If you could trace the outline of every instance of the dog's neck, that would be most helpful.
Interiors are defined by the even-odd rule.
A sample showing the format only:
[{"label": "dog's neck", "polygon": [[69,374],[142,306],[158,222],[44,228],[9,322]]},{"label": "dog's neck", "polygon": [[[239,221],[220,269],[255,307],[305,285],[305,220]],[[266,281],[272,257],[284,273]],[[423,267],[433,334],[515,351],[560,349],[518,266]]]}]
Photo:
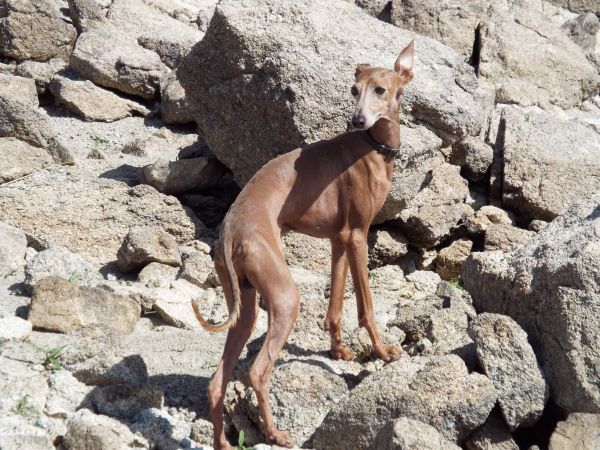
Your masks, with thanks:
[{"label": "dog's neck", "polygon": [[389,114],[378,119],[377,121],[368,131],[373,139],[379,143],[391,148],[395,149],[400,147],[400,124],[398,118],[398,112]]}]

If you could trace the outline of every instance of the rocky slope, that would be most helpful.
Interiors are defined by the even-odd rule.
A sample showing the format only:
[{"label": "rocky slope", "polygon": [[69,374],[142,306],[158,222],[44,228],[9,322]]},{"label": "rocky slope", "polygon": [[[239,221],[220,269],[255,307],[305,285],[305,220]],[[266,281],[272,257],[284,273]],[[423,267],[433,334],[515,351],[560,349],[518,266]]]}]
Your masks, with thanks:
[{"label": "rocky slope", "polygon": [[[222,352],[225,335],[206,333],[193,317],[189,301],[198,298],[209,320],[226,316],[223,294],[212,266],[212,249],[227,208],[253,173],[276,154],[346,131],[353,106],[349,91],[356,63],[391,66],[399,50],[412,37],[416,43],[415,77],[402,98],[402,156],[397,160],[392,190],[369,235],[369,268],[377,322],[386,341],[402,346],[410,356],[387,365],[372,358],[368,335],[358,327],[352,282],[348,282],[344,315],[344,337],[358,357],[353,361],[335,361],[328,358],[329,336],[322,328],[328,306],[330,251],[327,243],[293,233],[284,237],[286,257],[302,296],[301,315],[274,371],[270,398],[277,426],[289,432],[299,447],[318,449],[591,449],[599,447],[600,395],[598,388],[600,322],[599,212],[600,208],[600,46],[597,2],[585,0],[441,0],[220,0],[111,0],[0,0],[0,448],[37,450],[209,448],[213,441],[205,390]],[[263,310],[227,391],[225,426],[233,444],[243,430],[246,445],[266,450],[255,395],[245,376],[268,327]]]}]

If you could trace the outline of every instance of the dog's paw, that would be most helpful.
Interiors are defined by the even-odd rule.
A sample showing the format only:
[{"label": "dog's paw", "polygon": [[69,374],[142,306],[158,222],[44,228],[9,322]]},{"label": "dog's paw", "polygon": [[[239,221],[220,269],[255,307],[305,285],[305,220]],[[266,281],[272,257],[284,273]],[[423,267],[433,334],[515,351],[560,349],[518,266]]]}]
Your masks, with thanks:
[{"label": "dog's paw", "polygon": [[405,353],[401,348],[391,345],[384,345],[375,349],[375,353],[377,357],[387,362],[391,362],[400,359]]},{"label": "dog's paw", "polygon": [[355,359],[355,353],[347,347],[343,345],[336,348],[332,348],[329,350],[329,354],[333,360],[341,360],[350,361]]},{"label": "dog's paw", "polygon": [[270,444],[274,444],[282,447],[289,448],[293,448],[294,444],[292,439],[289,433],[275,429],[268,433],[267,432],[268,439]]}]

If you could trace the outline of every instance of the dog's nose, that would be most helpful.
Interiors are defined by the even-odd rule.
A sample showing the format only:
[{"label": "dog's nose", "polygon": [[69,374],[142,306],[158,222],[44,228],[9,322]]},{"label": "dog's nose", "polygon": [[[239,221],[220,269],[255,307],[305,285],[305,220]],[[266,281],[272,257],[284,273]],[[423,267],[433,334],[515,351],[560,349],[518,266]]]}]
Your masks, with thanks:
[{"label": "dog's nose", "polygon": [[354,116],[352,119],[352,124],[354,127],[359,129],[364,128],[366,121],[364,117],[362,116]]}]

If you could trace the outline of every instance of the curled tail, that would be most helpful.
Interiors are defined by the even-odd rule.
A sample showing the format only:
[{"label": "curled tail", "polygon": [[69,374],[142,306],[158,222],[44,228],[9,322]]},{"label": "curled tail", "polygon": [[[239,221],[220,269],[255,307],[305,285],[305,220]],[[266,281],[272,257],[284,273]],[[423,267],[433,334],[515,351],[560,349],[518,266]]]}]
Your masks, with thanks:
[{"label": "curled tail", "polygon": [[238,278],[233,265],[232,258],[232,240],[227,225],[223,230],[222,239],[220,239],[225,262],[225,266],[229,279],[229,284],[234,301],[232,310],[226,320],[220,324],[215,324],[211,323],[205,319],[200,311],[199,305],[196,299],[192,299],[192,307],[196,317],[204,329],[211,332],[221,332],[234,326],[240,314],[241,307],[240,292],[238,282]]}]

